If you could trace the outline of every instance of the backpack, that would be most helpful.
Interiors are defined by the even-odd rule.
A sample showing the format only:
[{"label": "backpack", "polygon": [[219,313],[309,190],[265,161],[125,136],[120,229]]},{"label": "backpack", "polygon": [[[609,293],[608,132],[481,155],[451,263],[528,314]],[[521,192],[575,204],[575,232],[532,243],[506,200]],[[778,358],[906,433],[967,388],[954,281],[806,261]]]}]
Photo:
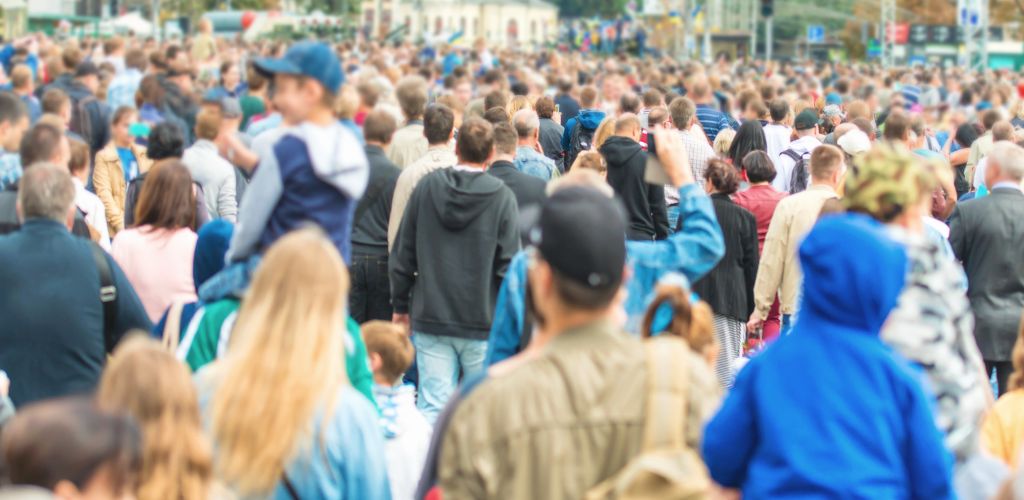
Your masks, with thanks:
[{"label": "backpack", "polygon": [[567,171],[571,168],[580,152],[590,150],[593,142],[593,136],[597,130],[586,129],[578,120],[571,133],[568,150],[565,152],[567,161],[565,170]]},{"label": "backpack", "polygon": [[791,149],[786,149],[781,154],[793,159],[795,163],[791,175],[789,182],[789,194],[795,194],[805,190],[807,187],[807,180],[809,175],[808,168],[808,164],[810,153],[806,153],[802,155]]},{"label": "backpack", "polygon": [[686,444],[685,436],[689,383],[686,363],[680,363],[689,348],[685,340],[666,334],[649,339],[645,343],[648,378],[646,412],[641,453],[635,457],[620,471],[586,492],[584,499],[589,500],[702,499],[710,497],[712,485],[708,472],[699,454]]},{"label": "backpack", "polygon": [[89,109],[90,106],[94,106],[98,101],[95,96],[90,95],[72,102],[72,116],[69,125],[69,129],[80,136],[90,147],[90,152],[95,145],[94,145],[92,116]]}]

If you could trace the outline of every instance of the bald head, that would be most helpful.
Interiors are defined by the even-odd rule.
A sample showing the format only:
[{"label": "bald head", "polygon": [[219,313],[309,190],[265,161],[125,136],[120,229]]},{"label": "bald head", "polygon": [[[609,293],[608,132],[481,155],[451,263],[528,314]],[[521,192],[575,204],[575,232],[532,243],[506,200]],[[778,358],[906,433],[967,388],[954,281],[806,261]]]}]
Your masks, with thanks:
[{"label": "bald head", "polygon": [[639,141],[641,126],[639,119],[635,114],[629,113],[625,113],[618,118],[615,122],[614,135],[631,138]]}]

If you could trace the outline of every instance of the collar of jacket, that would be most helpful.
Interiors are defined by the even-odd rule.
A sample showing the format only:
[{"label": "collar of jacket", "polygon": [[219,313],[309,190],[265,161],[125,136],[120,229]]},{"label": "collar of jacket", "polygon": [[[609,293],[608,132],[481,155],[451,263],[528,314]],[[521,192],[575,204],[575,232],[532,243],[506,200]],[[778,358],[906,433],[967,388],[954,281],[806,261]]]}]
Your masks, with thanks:
[{"label": "collar of jacket", "polygon": [[830,186],[824,184],[812,183],[807,187],[806,191],[827,191],[835,194],[835,189]]},{"label": "collar of jacket", "polygon": [[60,231],[70,234],[67,227],[64,223],[46,218],[37,217],[25,220],[21,227],[21,232],[45,232]]},{"label": "collar of jacket", "polygon": [[620,336],[625,335],[609,321],[604,319],[599,319],[592,322],[572,328],[554,336],[547,344],[544,349],[545,354],[566,352],[584,348],[589,348],[616,340]]},{"label": "collar of jacket", "polygon": [[497,168],[499,169],[504,168],[515,169],[513,162],[506,160],[497,160],[492,163],[488,168],[490,170]]},{"label": "collar of jacket", "polygon": [[719,199],[727,201],[732,202],[732,200],[731,196],[723,193],[717,192],[713,193],[708,196],[713,199]]},{"label": "collar of jacket", "polygon": [[364,147],[366,155],[383,155],[385,154],[384,150],[381,146],[373,144],[368,144]]}]

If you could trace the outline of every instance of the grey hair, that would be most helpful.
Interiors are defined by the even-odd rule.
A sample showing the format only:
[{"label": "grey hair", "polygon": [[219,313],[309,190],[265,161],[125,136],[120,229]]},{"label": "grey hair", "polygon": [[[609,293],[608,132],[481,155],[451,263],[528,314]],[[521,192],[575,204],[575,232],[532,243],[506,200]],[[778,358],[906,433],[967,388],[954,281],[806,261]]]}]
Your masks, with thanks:
[{"label": "grey hair", "polygon": [[75,194],[75,188],[68,169],[51,163],[36,163],[24,169],[24,173],[20,181],[17,201],[23,219],[44,218],[64,223],[68,213],[74,202]]},{"label": "grey hair", "polygon": [[516,112],[513,118],[513,125],[516,130],[518,137],[523,139],[531,137],[536,130],[540,128],[539,118],[538,114],[532,109],[523,109]]},{"label": "grey hair", "polygon": [[1021,147],[1008,141],[997,141],[989,154],[989,161],[997,164],[1004,175],[1014,180],[1019,181],[1024,180],[1024,148]]}]

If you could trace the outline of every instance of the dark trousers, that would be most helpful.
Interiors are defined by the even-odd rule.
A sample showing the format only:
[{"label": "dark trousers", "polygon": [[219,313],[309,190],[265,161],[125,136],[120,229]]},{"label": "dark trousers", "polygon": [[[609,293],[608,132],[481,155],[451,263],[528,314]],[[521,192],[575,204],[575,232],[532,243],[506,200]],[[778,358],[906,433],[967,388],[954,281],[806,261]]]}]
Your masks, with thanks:
[{"label": "dark trousers", "polygon": [[998,395],[1001,396],[1007,392],[1007,384],[1009,375],[1012,373],[1013,369],[1012,361],[993,361],[985,360],[984,363],[985,364],[986,376],[991,376],[992,371],[995,370],[996,374],[996,379],[998,387]]},{"label": "dark trousers", "polygon": [[352,258],[351,271],[351,287],[349,299],[350,316],[359,324],[373,320],[391,321],[393,312],[391,302],[387,255],[354,254]]}]

